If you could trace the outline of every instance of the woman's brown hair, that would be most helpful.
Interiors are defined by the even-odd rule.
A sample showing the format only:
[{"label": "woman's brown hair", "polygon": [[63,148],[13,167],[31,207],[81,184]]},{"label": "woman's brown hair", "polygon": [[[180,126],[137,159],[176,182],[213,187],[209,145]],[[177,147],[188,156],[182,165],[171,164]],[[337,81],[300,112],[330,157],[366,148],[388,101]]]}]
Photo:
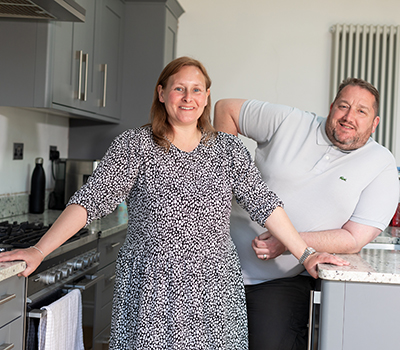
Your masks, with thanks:
[{"label": "woman's brown hair", "polygon": [[[206,89],[208,90],[211,85],[211,80],[204,66],[199,61],[189,57],[183,56],[172,61],[164,68],[159,77],[155,87],[152,106],[150,115],[153,134],[153,137],[156,143],[169,150],[170,143],[164,136],[172,131],[171,126],[168,121],[168,115],[164,103],[159,101],[158,86],[161,86],[163,89],[167,86],[168,80],[171,76],[179,72],[182,67],[187,66],[193,66],[199,69],[202,73],[205,79]],[[212,125],[210,117],[211,111],[211,98],[209,94],[207,101],[207,103],[202,114],[198,120],[197,126],[205,135],[202,141],[206,141],[216,134],[215,130]]]}]

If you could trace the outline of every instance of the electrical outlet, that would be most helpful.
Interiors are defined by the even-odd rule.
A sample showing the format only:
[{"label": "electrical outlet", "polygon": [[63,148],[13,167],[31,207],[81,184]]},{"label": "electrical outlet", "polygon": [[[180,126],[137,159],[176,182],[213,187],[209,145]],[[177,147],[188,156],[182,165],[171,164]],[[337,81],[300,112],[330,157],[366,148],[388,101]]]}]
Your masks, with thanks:
[{"label": "electrical outlet", "polygon": [[50,146],[50,149],[49,158],[51,161],[59,159],[59,151],[57,150],[57,146]]},{"label": "electrical outlet", "polygon": [[23,158],[23,148],[24,144],[22,143],[14,143],[13,146],[13,160],[22,160]]}]

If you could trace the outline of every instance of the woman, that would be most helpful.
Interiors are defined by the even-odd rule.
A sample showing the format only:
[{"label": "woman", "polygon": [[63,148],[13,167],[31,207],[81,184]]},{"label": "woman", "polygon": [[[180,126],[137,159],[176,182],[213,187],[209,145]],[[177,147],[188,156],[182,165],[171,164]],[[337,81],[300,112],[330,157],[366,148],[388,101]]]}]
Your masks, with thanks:
[{"label": "woman", "polygon": [[[33,248],[1,254],[0,261],[24,259],[28,266],[23,275],[27,276],[36,269],[42,258],[60,245],[83,226],[112,212],[121,201],[126,200],[129,214],[128,233],[124,244],[119,253],[116,269],[117,276],[114,293],[110,349],[247,349],[247,327],[244,292],[237,253],[229,234],[229,219],[232,195],[250,213],[251,217],[265,227],[288,247],[297,258],[301,257],[307,246],[294,229],[283,210],[281,201],[263,182],[247,151],[238,138],[224,133],[216,133],[210,123],[210,79],[203,65],[194,59],[183,57],[173,61],[165,67],[156,85],[151,114],[151,125],[125,132],[115,139],[91,178],[70,200],[68,206],[44,237]],[[320,262],[344,264],[342,260],[325,253],[314,253],[305,260],[304,266],[316,278],[316,264]]]}]

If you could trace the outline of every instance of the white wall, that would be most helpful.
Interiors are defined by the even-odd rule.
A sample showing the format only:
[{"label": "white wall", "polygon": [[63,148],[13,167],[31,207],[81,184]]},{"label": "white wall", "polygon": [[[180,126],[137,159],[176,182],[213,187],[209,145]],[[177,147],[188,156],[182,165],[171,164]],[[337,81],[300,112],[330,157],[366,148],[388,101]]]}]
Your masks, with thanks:
[{"label": "white wall", "polygon": [[[177,51],[178,56],[189,55],[202,61],[207,68],[213,81],[212,90],[213,102],[221,98],[231,97],[254,98],[291,105],[323,115],[327,114],[330,102],[328,98],[329,94],[331,41],[330,26],[337,23],[347,23],[400,25],[400,1],[396,0],[251,0],[178,0],[186,12],[179,18],[178,44]],[[57,145],[62,157],[68,157],[68,119],[23,109],[0,107],[0,195],[28,192],[35,158],[39,156],[44,158],[48,189],[52,186],[50,172],[49,145]],[[24,160],[18,161],[12,160],[12,146],[14,142],[24,142]],[[252,149],[255,144],[245,143]]]},{"label": "white wall", "polygon": [[[30,180],[33,169],[35,165],[35,157],[42,157],[44,160],[44,168],[46,176],[46,188],[49,189],[54,186],[51,175],[51,163],[49,159],[49,145],[56,146],[60,153],[60,157],[66,157],[68,150],[68,119],[26,109],[4,107],[0,107],[0,196],[3,195],[29,193],[30,189]],[[24,154],[22,160],[13,160],[13,143],[24,143]]]},{"label": "white wall", "polygon": [[[329,30],[332,25],[339,23],[400,25],[400,0],[279,0],[178,0],[186,12],[179,18],[177,56],[189,55],[203,62],[213,80],[212,95],[213,102],[226,97],[253,98],[290,105],[322,115],[327,115],[330,103],[329,99],[331,38]],[[246,143],[251,149],[255,146],[251,143]],[[400,166],[400,153],[397,158]]]}]

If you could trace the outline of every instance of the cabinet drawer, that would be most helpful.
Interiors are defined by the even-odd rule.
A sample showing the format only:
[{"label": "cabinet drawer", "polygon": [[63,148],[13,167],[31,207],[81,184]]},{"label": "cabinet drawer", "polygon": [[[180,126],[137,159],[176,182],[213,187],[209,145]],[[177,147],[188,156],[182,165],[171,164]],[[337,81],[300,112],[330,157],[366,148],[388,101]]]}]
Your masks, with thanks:
[{"label": "cabinet drawer", "polygon": [[115,262],[114,262],[103,269],[98,271],[100,272],[99,273],[103,274],[104,278],[99,282],[99,290],[98,294],[99,300],[99,304],[102,307],[106,304],[112,301],[113,297],[114,284],[115,280]]},{"label": "cabinet drawer", "polygon": [[98,335],[94,340],[93,350],[108,350],[109,348],[110,331],[110,327],[108,327]]},{"label": "cabinet drawer", "polygon": [[110,325],[111,321],[111,317],[113,294],[114,285],[115,277],[115,262],[98,271],[105,276],[99,283],[97,292],[96,297],[96,315],[99,315],[99,317],[96,316],[96,323],[94,329],[94,334],[95,336],[101,332],[104,328]]},{"label": "cabinet drawer", "polygon": [[116,260],[119,251],[125,239],[127,230],[124,230],[112,235],[105,238],[99,238],[99,244],[100,260],[98,270],[108,265]]},{"label": "cabinet drawer", "polygon": [[93,332],[95,337],[105,329],[105,328],[110,326],[111,324],[112,303],[112,301],[111,301],[100,309],[100,316],[96,318],[96,323],[94,328],[94,332]]},{"label": "cabinet drawer", "polygon": [[15,276],[5,280],[0,283],[0,327],[16,319],[24,314],[25,306],[24,294],[25,288],[25,277],[20,277]]},{"label": "cabinet drawer", "polygon": [[23,318],[22,316],[10,323],[0,328],[0,349],[7,348],[8,345],[12,349],[23,349]]}]

